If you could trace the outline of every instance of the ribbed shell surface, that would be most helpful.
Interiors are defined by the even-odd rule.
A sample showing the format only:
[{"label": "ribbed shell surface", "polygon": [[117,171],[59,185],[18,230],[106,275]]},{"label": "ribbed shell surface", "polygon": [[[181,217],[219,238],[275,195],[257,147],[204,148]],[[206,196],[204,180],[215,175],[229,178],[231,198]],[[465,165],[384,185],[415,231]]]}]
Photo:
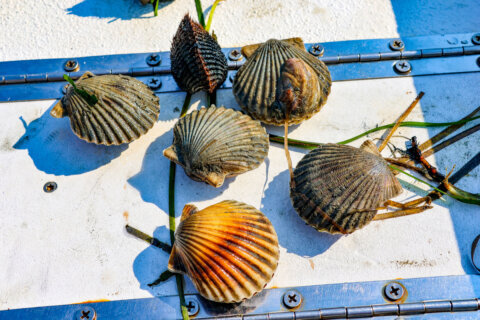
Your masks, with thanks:
[{"label": "ribbed shell surface", "polygon": [[164,151],[164,155],[184,168],[187,175],[195,180],[206,182],[216,187],[221,186],[225,177],[231,177],[253,169],[260,165],[268,153],[269,144],[268,135],[259,122],[254,120],[238,111],[212,105],[210,108],[204,108],[194,111],[178,121],[174,128],[174,143]]},{"label": "ribbed shell surface", "polygon": [[260,292],[272,278],[277,266],[279,257],[279,251],[277,235],[269,220],[260,211],[249,205],[235,201],[223,201],[192,214],[180,223],[175,234],[175,240],[169,262],[170,271],[183,273],[188,275],[201,295],[207,299],[218,302],[229,303],[238,302],[251,297],[256,293]]},{"label": "ribbed shell surface", "polygon": [[293,205],[299,215],[310,225],[320,231],[326,231],[332,233],[350,233],[368,224],[385,201],[394,197],[402,192],[402,187],[389,168],[387,162],[380,156],[362,148],[356,148],[349,146],[334,144],[323,144],[303,157],[294,171],[294,176],[291,186],[290,194]]},{"label": "ribbed shell surface", "polygon": [[102,75],[80,79],[75,82],[78,88],[96,96],[99,101],[91,107],[70,85],[61,101],[62,106],[69,117],[72,129],[78,137],[89,142],[106,145],[118,145],[130,142],[138,138],[149,130],[157,120],[160,112],[159,99],[145,84],[134,78],[122,75]]},{"label": "ribbed shell surface", "polygon": [[173,39],[170,54],[172,75],[181,89],[190,93],[194,93],[200,91],[207,91],[211,93],[226,80],[228,68],[226,58],[216,40],[196,22],[195,23],[187,14],[180,24],[176,34]]},{"label": "ribbed shell surface", "polygon": [[238,103],[244,110],[254,118],[268,124],[281,125],[285,123],[285,112],[276,100],[276,95],[278,80],[281,74],[282,65],[290,58],[296,58],[300,59],[313,69],[318,76],[318,81],[320,85],[319,99],[318,104],[314,105],[309,112],[305,114],[301,113],[297,115],[294,112],[289,118],[289,124],[294,124],[299,123],[309,118],[319,111],[327,99],[331,86],[331,81],[330,74],[325,64],[305,51],[284,41],[272,39],[263,44],[249,57],[247,61],[239,70],[234,78],[233,92]]}]

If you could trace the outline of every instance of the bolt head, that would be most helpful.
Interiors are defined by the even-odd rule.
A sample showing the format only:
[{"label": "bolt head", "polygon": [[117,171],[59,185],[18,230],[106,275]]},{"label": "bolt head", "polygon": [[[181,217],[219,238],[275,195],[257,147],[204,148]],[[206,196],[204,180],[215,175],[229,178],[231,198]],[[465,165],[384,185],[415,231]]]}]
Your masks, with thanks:
[{"label": "bolt head", "polygon": [[187,308],[189,316],[192,317],[196,316],[199,312],[200,310],[199,303],[193,298],[189,298],[189,297],[185,299],[185,305]]},{"label": "bolt head", "polygon": [[398,60],[394,65],[394,69],[399,73],[405,74],[410,72],[411,70],[411,65],[408,61],[404,60]]},{"label": "bolt head", "polygon": [[57,188],[57,184],[58,183],[52,181],[45,183],[45,185],[43,187],[44,192],[49,193],[50,193],[54,192]]},{"label": "bolt head", "polygon": [[97,318],[97,316],[95,311],[93,308],[86,306],[76,311],[74,319],[77,320],[96,320]]},{"label": "bolt head", "polygon": [[477,33],[473,35],[471,41],[472,39],[472,43],[476,45],[480,45],[480,33]]},{"label": "bolt head", "polygon": [[75,72],[79,71],[79,64],[77,60],[67,60],[64,64],[64,70],[68,72]]},{"label": "bolt head", "polygon": [[161,58],[159,54],[153,53],[148,56],[147,55],[146,61],[149,66],[158,66],[161,62]]},{"label": "bolt head", "polygon": [[234,49],[230,51],[228,56],[229,60],[234,61],[238,61],[242,59],[244,57],[239,49]]},{"label": "bolt head", "polygon": [[147,84],[150,89],[155,90],[159,89],[162,85],[162,81],[157,77],[153,77],[148,80]]},{"label": "bolt head", "polygon": [[309,53],[315,56],[323,56],[324,52],[324,48],[320,43],[316,43],[312,45],[309,50]]},{"label": "bolt head", "polygon": [[391,301],[397,301],[403,298],[405,291],[403,287],[400,283],[396,282],[389,282],[384,288],[384,293],[387,299]]},{"label": "bolt head", "polygon": [[405,47],[405,45],[403,41],[399,39],[394,39],[390,41],[389,44],[390,49],[396,51],[400,51],[404,49]]},{"label": "bolt head", "polygon": [[298,308],[301,304],[303,299],[301,294],[298,291],[294,290],[290,290],[286,292],[285,292],[282,299],[284,305],[289,309],[294,309]]}]

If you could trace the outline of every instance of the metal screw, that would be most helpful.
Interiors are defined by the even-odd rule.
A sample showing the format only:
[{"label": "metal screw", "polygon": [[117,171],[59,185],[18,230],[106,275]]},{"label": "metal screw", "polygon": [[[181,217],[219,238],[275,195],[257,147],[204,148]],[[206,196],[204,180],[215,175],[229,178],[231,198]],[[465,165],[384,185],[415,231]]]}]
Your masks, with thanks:
[{"label": "metal screw", "polygon": [[150,54],[146,59],[147,64],[150,66],[158,66],[161,62],[161,58],[159,54],[158,54],[152,53],[154,54]]},{"label": "metal screw", "polygon": [[312,55],[317,56],[323,56],[324,52],[324,48],[321,44],[317,43],[315,44],[314,44],[310,47],[309,51]]},{"label": "metal screw", "polygon": [[472,43],[476,45],[480,45],[480,33],[477,33],[473,35],[471,41],[472,39]]},{"label": "metal screw", "polygon": [[48,193],[52,193],[53,192],[57,189],[57,185],[56,182],[50,181],[52,182],[47,182],[43,187],[44,192]]},{"label": "metal screw", "polygon": [[98,318],[94,309],[90,307],[85,307],[80,310],[76,311],[75,316],[75,320],[95,320]]},{"label": "metal screw", "polygon": [[404,295],[405,291],[403,287],[400,283],[396,282],[391,282],[386,285],[384,289],[384,293],[387,298],[392,301],[397,301],[401,299]]},{"label": "metal screw", "polygon": [[191,298],[186,298],[186,300],[185,301],[189,316],[192,316],[190,317],[196,316],[199,312],[200,308],[198,302],[195,300]]},{"label": "metal screw", "polygon": [[152,77],[147,83],[150,89],[155,90],[159,89],[162,85],[162,81],[157,77]]},{"label": "metal screw", "polygon": [[407,73],[411,71],[411,66],[409,62],[405,60],[400,60],[396,62],[394,66],[395,70],[400,73]]},{"label": "metal screw", "polygon": [[283,296],[283,304],[289,309],[293,309],[297,308],[301,305],[302,301],[302,296],[298,291],[294,290],[290,290],[286,292],[285,292]]},{"label": "metal screw", "polygon": [[230,51],[228,56],[229,60],[236,61],[238,61],[242,59],[243,57],[240,50],[236,49],[234,49]]},{"label": "metal screw", "polygon": [[396,51],[400,51],[404,49],[405,47],[405,45],[403,41],[399,39],[395,39],[391,41],[390,41],[389,45],[390,49]]},{"label": "metal screw", "polygon": [[79,65],[77,60],[69,60],[65,62],[64,66],[64,70],[68,72],[75,72],[79,70]]}]

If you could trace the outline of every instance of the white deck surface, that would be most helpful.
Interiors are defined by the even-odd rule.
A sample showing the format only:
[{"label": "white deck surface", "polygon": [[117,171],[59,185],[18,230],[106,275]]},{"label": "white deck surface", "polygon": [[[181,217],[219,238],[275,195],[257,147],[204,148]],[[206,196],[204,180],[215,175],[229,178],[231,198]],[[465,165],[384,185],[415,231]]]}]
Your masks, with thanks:
[{"label": "white deck surface", "polygon": [[[117,147],[99,147],[79,140],[71,131],[68,119],[52,119],[48,113],[54,101],[0,103],[0,309],[63,304],[102,299],[113,300],[177,294],[174,279],[152,289],[147,286],[166,268],[168,254],[126,234],[124,227],[126,222],[164,241],[169,242],[167,193],[169,162],[161,153],[172,141],[172,130],[185,94],[160,94],[160,120],[145,136],[128,145]],[[178,217],[186,202],[202,208],[225,199],[240,200],[261,209],[271,220],[278,234],[282,251],[279,266],[269,288],[329,283],[474,273],[469,261],[469,245],[480,230],[480,207],[459,203],[448,198],[436,202],[433,209],[425,213],[371,224],[349,236],[334,236],[318,232],[303,223],[292,207],[289,198],[287,165],[281,145],[271,145],[268,158],[259,168],[229,180],[219,189],[192,181],[177,167],[176,202]],[[212,26],[222,47],[244,45],[269,39],[301,36],[307,42],[391,37],[479,31],[480,4],[476,1],[440,1],[434,5],[426,1],[351,1],[321,0],[283,1],[227,0],[218,7]],[[183,15],[188,12],[195,16],[194,0],[178,0],[161,8],[158,17],[153,17],[150,6],[143,7],[134,0],[97,1],[91,0],[33,1],[2,0],[0,6],[0,61],[169,50],[170,42]],[[335,82],[326,105],[316,116],[290,131],[290,137],[319,142],[337,142],[378,125],[393,122],[421,90],[427,93],[408,120],[440,122],[458,120],[479,105],[480,73],[410,78]],[[476,134],[430,158],[442,171],[455,165],[459,168],[480,150],[480,134]],[[399,176],[407,188],[397,201],[426,195],[424,186],[404,176]],[[480,192],[479,167],[459,182],[459,186],[476,193]],[[441,130],[401,129],[397,135],[416,136],[421,142]],[[238,108],[230,89],[218,92],[218,104]],[[205,105],[203,93],[193,96],[191,110]],[[55,181],[59,188],[49,195],[42,188],[46,181]],[[306,152],[292,148],[294,166]],[[193,284],[187,279],[187,292],[194,292]],[[398,147],[404,147],[404,139],[393,140]],[[278,128],[267,128],[271,132],[282,133]],[[204,1],[205,9],[214,1]]]}]

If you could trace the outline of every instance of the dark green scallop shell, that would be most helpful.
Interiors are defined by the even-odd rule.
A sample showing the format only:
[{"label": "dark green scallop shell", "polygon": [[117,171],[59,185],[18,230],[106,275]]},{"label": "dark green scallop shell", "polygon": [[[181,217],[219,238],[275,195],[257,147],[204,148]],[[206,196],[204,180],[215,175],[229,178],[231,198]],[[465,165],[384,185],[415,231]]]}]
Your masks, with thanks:
[{"label": "dark green scallop shell", "polygon": [[291,183],[290,194],[293,205],[297,212],[306,222],[317,230],[333,233],[350,233],[363,227],[371,221],[376,214],[379,207],[383,206],[386,201],[402,193],[402,187],[391,171],[387,163],[380,155],[371,141],[367,140],[360,148],[335,144],[322,144],[303,157],[294,171],[294,177]]},{"label": "dark green scallop shell", "polygon": [[185,15],[173,39],[170,54],[172,75],[180,88],[192,94],[201,91],[206,91],[211,93],[225,81],[228,70],[227,60],[216,40],[200,25],[192,20],[189,15]]},{"label": "dark green scallop shell", "polygon": [[131,142],[147,132],[157,120],[160,112],[159,99],[144,83],[132,77],[121,75],[108,75],[96,76],[88,72],[75,82],[77,88],[95,96],[99,100],[92,106],[70,85],[67,89],[66,94],[52,110],[51,115],[55,117],[69,116],[71,128],[78,137],[88,142],[106,145],[118,145]]}]

